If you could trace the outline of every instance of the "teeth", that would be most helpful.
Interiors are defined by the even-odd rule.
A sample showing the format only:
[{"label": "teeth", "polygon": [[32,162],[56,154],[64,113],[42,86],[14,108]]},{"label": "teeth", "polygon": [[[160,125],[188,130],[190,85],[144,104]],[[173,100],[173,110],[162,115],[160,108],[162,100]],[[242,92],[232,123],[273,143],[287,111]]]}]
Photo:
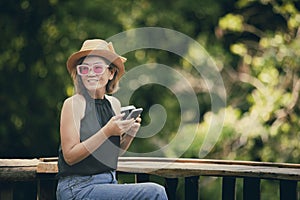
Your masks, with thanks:
[{"label": "teeth", "polygon": [[88,82],[98,82],[98,80],[94,79],[89,79]]}]

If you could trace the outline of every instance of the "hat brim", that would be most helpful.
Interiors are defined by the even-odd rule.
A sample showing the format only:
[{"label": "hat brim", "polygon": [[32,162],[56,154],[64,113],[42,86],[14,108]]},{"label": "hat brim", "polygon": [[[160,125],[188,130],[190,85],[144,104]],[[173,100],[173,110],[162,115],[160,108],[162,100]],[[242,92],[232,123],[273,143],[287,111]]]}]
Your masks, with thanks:
[{"label": "hat brim", "polygon": [[84,50],[86,51],[81,51],[74,53],[68,58],[67,63],[67,68],[70,74],[71,74],[72,70],[75,68],[78,63],[78,60],[83,57],[88,56],[98,56],[106,58],[109,61],[118,67],[119,71],[117,76],[118,80],[125,72],[125,68],[123,63],[119,55],[118,55],[106,50]]}]

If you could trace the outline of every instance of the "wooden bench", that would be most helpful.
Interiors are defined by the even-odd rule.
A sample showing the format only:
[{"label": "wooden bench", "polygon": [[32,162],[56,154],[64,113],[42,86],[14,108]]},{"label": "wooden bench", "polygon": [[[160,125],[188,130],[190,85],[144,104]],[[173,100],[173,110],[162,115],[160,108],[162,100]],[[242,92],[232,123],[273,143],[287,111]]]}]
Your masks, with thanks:
[{"label": "wooden bench", "polygon": [[[185,182],[185,199],[198,199],[199,194],[199,176],[203,176],[222,177],[222,199],[236,199],[236,178],[243,178],[243,199],[260,199],[261,194],[260,187],[260,183],[262,179],[277,180],[280,182],[280,200],[294,199],[298,199],[299,193],[297,184],[300,180],[300,164],[260,162],[199,159],[186,159],[182,158],[178,159],[166,158],[134,157],[120,157],[117,172],[135,174],[136,182],[140,182],[149,181],[150,174],[165,178],[165,186],[170,199],[175,199],[179,178],[184,178]],[[0,199],[12,199],[13,194],[12,185],[13,181],[24,181],[35,180],[38,182],[37,199],[55,199],[55,193],[56,181],[55,176],[57,172],[57,158],[42,158],[40,159],[25,160],[13,159],[0,159],[0,178],[1,194]]]}]

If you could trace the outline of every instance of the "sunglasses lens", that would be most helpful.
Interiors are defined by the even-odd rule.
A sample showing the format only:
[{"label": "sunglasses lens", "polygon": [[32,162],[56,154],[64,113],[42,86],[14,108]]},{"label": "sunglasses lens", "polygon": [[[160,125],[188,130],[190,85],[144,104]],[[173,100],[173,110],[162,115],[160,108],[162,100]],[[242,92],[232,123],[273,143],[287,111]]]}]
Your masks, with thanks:
[{"label": "sunglasses lens", "polygon": [[78,73],[82,75],[88,74],[89,70],[89,67],[88,66],[80,65],[78,67]]},{"label": "sunglasses lens", "polygon": [[105,68],[105,66],[103,65],[97,65],[99,64],[95,65],[94,64],[93,69],[94,73],[98,74],[102,74],[104,72]]}]

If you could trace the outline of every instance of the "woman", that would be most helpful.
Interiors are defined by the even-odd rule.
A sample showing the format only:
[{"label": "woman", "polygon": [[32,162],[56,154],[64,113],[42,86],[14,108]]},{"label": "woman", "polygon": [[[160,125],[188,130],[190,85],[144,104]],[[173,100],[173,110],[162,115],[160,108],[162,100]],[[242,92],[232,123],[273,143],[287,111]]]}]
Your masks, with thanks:
[{"label": "woman", "polygon": [[59,179],[57,189],[57,199],[156,199],[167,199],[164,187],[154,183],[124,184],[118,184],[116,178],[116,171],[119,153],[126,151],[140,127],[141,118],[126,120],[122,120],[123,114],[120,113],[121,106],[118,99],[108,94],[114,93],[118,88],[119,80],[125,71],[124,66],[126,59],[116,54],[111,43],[98,39],[86,40],[79,51],[71,55],[67,62],[67,68],[70,74],[73,79],[76,90],[76,94],[65,100],[62,108],[60,128],[61,145],[59,151],[58,167],[60,172],[58,173]]}]

